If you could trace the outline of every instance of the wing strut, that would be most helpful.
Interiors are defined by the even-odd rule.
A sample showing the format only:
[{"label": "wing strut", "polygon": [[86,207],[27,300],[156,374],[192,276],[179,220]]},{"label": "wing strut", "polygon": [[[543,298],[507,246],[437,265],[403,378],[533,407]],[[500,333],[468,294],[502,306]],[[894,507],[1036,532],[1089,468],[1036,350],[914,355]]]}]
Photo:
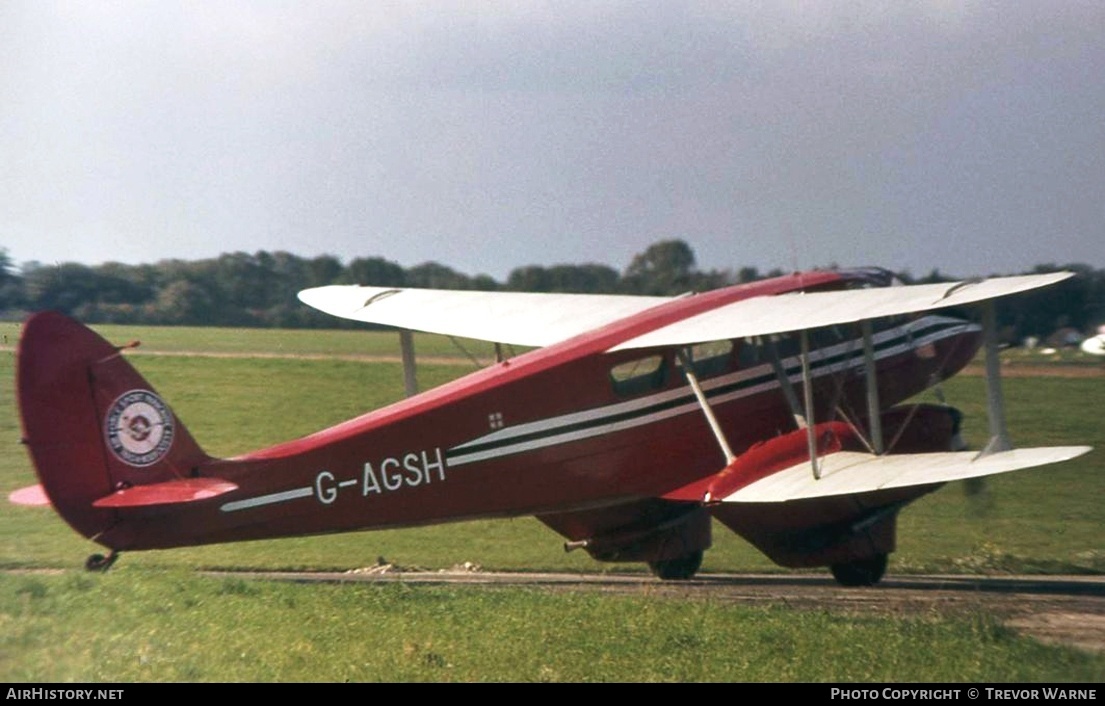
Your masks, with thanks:
[{"label": "wing strut", "polygon": [[810,350],[808,329],[803,329],[800,333],[802,375],[803,383],[803,397],[808,449],[814,479],[820,479],[821,472],[817,454],[817,446],[814,416],[812,376],[810,365]]},{"label": "wing strut", "polygon": [[998,348],[996,317],[996,308],[993,300],[988,300],[983,305],[982,317],[984,341],[990,439],[980,455],[982,456],[997,452],[1009,450],[1013,448],[1006,424],[1003,396],[1001,385],[1000,364]]},{"label": "wing strut", "polygon": [[877,455],[881,455],[884,451],[883,432],[881,422],[881,416],[873,342],[873,327],[871,319],[865,319],[861,324],[863,340],[866,390],[870,439],[873,452]]},{"label": "wing strut", "polygon": [[405,390],[407,397],[412,397],[418,393],[418,387],[416,375],[416,365],[412,331],[407,329],[400,329],[399,333],[404,376]]},{"label": "wing strut", "polygon": [[715,437],[725,457],[725,462],[728,467],[736,458],[705,395],[694,371],[692,361],[685,348],[679,348],[677,354],[683,368],[684,373]]},{"label": "wing strut", "polygon": [[806,428],[807,424],[792,384],[779,356],[774,337],[769,337],[766,346],[770,356],[770,362],[774,373],[780,384],[781,389],[798,429]]}]

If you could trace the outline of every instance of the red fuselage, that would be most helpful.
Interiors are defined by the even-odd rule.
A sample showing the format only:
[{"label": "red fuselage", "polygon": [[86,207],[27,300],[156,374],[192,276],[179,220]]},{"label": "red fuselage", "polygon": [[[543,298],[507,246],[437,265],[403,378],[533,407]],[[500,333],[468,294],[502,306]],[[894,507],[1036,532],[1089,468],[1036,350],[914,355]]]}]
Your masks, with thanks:
[{"label": "red fuselage", "polygon": [[[143,549],[431,523],[480,517],[542,515],[606,508],[660,496],[721,470],[727,464],[671,348],[606,352],[618,343],[725,302],[801,289],[834,289],[848,284],[839,274],[825,272],[785,277],[681,298],[582,336],[501,362],[448,384],[301,439],[231,459],[211,459],[194,450],[170,460],[176,478],[218,478],[237,485],[237,490],[185,503],[91,510],[81,509],[87,499],[59,497],[68,492],[42,475],[51,452],[40,442],[51,412],[34,399],[33,380],[20,387],[26,437],[53,503],[82,515],[66,517],[82,533],[115,550]],[[724,341],[696,356],[696,371],[709,401],[735,453],[794,429],[793,410],[787,405],[767,341]],[[979,344],[978,328],[941,316],[895,322],[875,336],[880,398],[884,409],[955,373],[972,358]],[[813,414],[820,421],[843,409],[858,421],[864,417],[863,353],[857,328],[815,331],[811,367],[818,405]],[[93,374],[72,373],[72,386],[90,378],[97,419],[109,416],[108,404],[139,384],[126,364],[101,365],[108,344],[81,339],[68,341],[67,366],[87,366]],[[91,438],[79,462],[107,469],[104,480],[84,483],[80,492],[95,496],[144,482],[143,470],[110,458],[110,447],[93,457]],[[777,360],[800,389],[801,377],[793,342],[782,336],[775,344]],[[191,441],[182,425],[176,423],[174,444]],[[34,356],[52,355],[31,341]]]}]

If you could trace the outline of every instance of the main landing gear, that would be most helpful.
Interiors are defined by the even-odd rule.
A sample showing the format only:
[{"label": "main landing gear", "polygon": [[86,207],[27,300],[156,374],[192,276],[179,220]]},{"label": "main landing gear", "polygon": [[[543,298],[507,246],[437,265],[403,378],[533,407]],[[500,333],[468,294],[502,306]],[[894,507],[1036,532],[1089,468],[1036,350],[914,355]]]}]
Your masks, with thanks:
[{"label": "main landing gear", "polygon": [[106,557],[101,554],[92,554],[86,559],[85,567],[86,571],[105,572],[114,564],[120,554],[113,550]]},{"label": "main landing gear", "polygon": [[888,559],[888,554],[877,554],[869,558],[843,563],[834,564],[830,566],[831,573],[839,584],[846,587],[865,587],[874,585],[881,580],[887,567]]},{"label": "main landing gear", "polygon": [[647,563],[654,575],[663,580],[687,580],[692,578],[701,566],[704,554],[702,551],[695,551],[673,559],[659,560]]}]

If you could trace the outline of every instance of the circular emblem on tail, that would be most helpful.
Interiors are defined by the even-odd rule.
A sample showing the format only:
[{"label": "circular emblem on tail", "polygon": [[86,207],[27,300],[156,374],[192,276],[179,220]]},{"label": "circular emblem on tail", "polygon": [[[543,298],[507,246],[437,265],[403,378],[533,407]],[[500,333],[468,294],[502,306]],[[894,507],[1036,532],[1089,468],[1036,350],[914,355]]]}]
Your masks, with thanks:
[{"label": "circular emblem on tail", "polygon": [[172,416],[167,406],[156,394],[146,390],[133,390],[118,397],[110,408],[105,421],[105,432],[108,445],[114,455],[127,464],[138,467],[147,467],[160,461],[168,452],[172,444],[174,429]]}]

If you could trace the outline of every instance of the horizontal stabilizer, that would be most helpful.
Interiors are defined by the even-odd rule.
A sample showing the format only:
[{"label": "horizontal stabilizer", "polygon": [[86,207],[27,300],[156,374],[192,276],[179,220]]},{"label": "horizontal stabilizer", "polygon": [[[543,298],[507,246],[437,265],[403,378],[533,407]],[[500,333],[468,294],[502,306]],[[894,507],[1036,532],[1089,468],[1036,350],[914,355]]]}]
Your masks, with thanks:
[{"label": "horizontal stabilizer", "polygon": [[100,508],[128,508],[185,503],[212,498],[237,489],[236,484],[218,478],[190,478],[124,488],[93,502],[93,506]]},{"label": "horizontal stabilizer", "polygon": [[1091,451],[1089,446],[1070,446],[1015,449],[981,456],[975,451],[890,455],[878,456],[866,453],[842,451],[819,458],[821,479],[814,479],[809,460],[788,467],[750,484],[725,497],[715,499],[729,503],[769,503],[870,492],[889,489],[937,484],[997,474],[1070,460]]},{"label": "horizontal stabilizer", "polygon": [[37,484],[14,491],[9,494],[9,501],[14,504],[28,506],[48,506],[51,504],[41,484]]}]

